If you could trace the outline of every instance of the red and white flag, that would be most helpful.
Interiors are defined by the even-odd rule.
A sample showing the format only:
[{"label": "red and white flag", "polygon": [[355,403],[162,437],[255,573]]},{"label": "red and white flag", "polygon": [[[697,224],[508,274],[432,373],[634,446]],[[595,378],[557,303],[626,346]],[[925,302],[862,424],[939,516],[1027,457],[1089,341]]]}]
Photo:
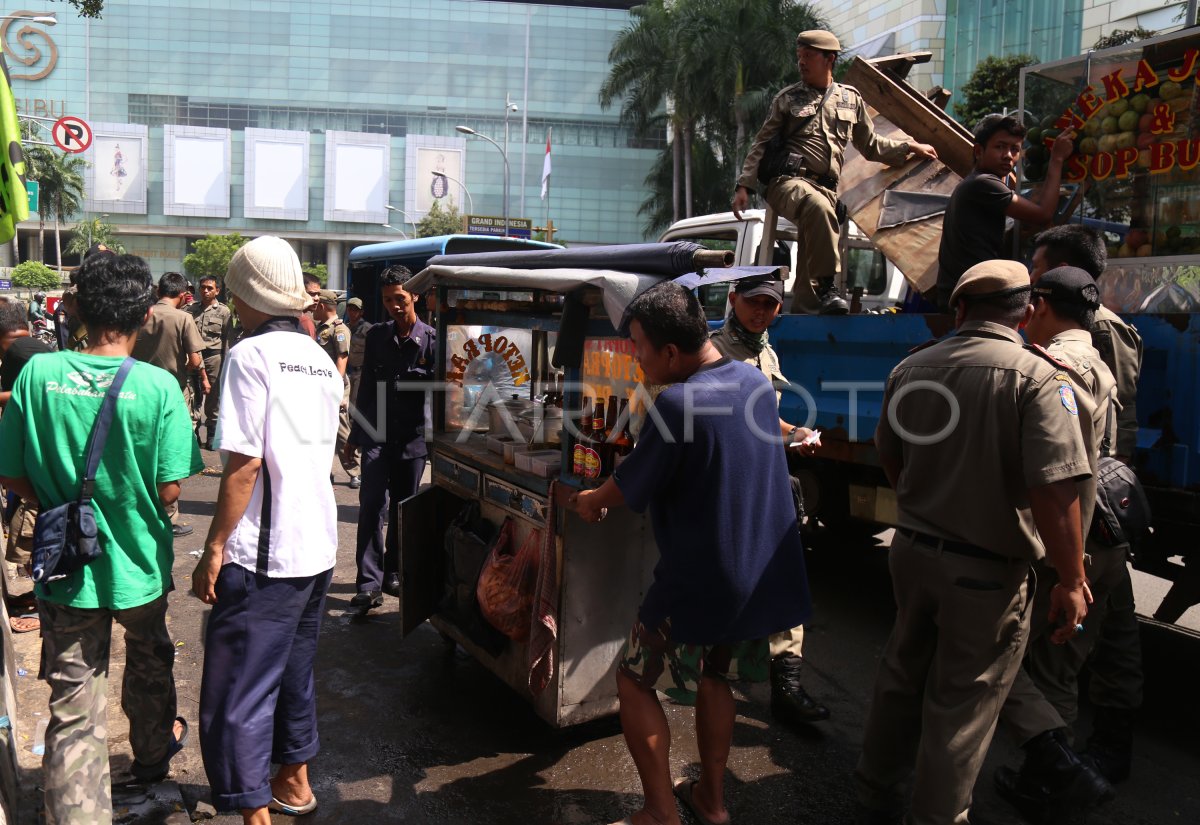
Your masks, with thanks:
[{"label": "red and white flag", "polygon": [[551,135],[552,129],[548,129],[547,133],[546,146],[542,176],[541,200],[546,200],[549,190],[549,181],[552,169],[551,158]]}]

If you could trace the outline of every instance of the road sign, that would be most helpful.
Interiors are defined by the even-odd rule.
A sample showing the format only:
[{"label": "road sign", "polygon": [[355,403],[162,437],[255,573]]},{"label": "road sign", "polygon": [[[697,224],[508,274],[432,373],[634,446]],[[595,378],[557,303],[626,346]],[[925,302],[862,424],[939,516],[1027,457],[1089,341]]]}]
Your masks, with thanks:
[{"label": "road sign", "polygon": [[52,137],[56,145],[65,152],[72,153],[84,152],[92,144],[92,131],[86,122],[80,118],[71,116],[60,117],[52,126]]},{"label": "road sign", "polygon": [[34,213],[38,211],[39,207],[40,185],[38,181],[26,181],[26,188],[28,196],[29,208],[29,213]]},{"label": "road sign", "polygon": [[[496,216],[488,216],[466,215],[468,235],[486,235],[503,237],[505,225],[504,218]],[[532,228],[532,223],[530,219],[510,217],[508,221],[509,229],[508,236],[529,240],[531,236]]]},{"label": "road sign", "polygon": [[0,279],[0,290],[12,290],[12,283],[10,279]]}]

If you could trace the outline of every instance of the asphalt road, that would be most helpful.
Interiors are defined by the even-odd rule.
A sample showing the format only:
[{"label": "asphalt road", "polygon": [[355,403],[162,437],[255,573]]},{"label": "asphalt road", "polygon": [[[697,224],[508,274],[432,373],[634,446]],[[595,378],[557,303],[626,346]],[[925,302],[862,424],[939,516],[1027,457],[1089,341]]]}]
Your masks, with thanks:
[{"label": "asphalt road", "polygon": [[[338,474],[340,556],[326,610],[317,670],[322,751],[310,766],[320,809],[306,821],[317,823],[408,823],[456,825],[463,823],[587,825],[617,821],[640,805],[640,785],[613,718],[562,731],[551,730],[512,692],[461,650],[450,649],[428,624],[402,640],[393,598],[366,623],[352,623],[346,613],[354,582],[353,552],[357,499]],[[760,684],[742,692],[729,769],[728,801],[735,823],[851,823],[853,800],[851,780],[876,663],[893,617],[884,538],[824,537],[809,549],[809,569],[816,609],[806,637],[806,687],[832,709],[832,720],[796,734],[773,723],[767,705],[768,689]],[[172,782],[152,790],[150,801],[124,800],[116,806],[119,822],[180,822],[182,808],[193,815],[209,793],[194,732],[203,654],[202,631],[208,608],[185,592],[192,567],[213,510],[218,478],[201,476],[186,482],[180,511],[196,532],[176,542],[175,580],[181,589],[171,596],[170,626],[177,641],[176,674],[180,712],[194,724],[192,742],[174,761]],[[1200,822],[1200,759],[1195,726],[1182,724],[1171,706],[1148,707],[1139,724],[1133,779],[1119,787],[1118,799],[1088,820],[1099,825],[1162,825]],[[15,637],[19,662],[30,674],[20,680],[19,742],[25,803],[19,822],[34,824],[40,769],[30,747],[38,713],[45,713],[45,686],[36,680],[38,642],[35,633]],[[977,787],[973,823],[1011,825],[1021,822],[992,791],[991,774],[997,766],[1019,762],[1019,751],[999,733]],[[110,681],[110,746],[115,777],[129,765],[127,727],[116,700],[125,653],[116,632]],[[670,760],[676,777],[694,773],[698,762],[689,708],[666,706],[675,741]],[[227,813],[210,820],[221,825],[241,820]],[[1086,738],[1090,714],[1085,712],[1079,729]]]}]

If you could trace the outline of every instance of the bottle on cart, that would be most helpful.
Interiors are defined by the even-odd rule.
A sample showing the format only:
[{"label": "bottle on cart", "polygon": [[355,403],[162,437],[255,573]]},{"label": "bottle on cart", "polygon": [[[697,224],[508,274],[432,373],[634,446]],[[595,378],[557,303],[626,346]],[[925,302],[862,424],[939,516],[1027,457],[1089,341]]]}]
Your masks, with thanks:
[{"label": "bottle on cart", "polygon": [[609,469],[610,462],[606,460],[608,455],[608,445],[605,440],[605,409],[603,397],[597,397],[593,408],[591,453],[589,453],[588,477],[594,479],[604,475]]},{"label": "bottle on cart", "polygon": [[627,399],[621,399],[617,421],[621,423],[612,425],[620,428],[613,442],[613,469],[617,469],[633,448],[633,440],[630,428],[630,419]]},{"label": "bottle on cart", "polygon": [[606,427],[605,436],[605,440],[610,446],[613,442],[617,433],[618,408],[617,395],[609,395],[608,400],[605,421]]},{"label": "bottle on cart", "polygon": [[572,449],[572,471],[576,476],[586,477],[586,455],[591,437],[592,415],[590,404],[590,399],[584,399],[579,426],[579,435]]}]

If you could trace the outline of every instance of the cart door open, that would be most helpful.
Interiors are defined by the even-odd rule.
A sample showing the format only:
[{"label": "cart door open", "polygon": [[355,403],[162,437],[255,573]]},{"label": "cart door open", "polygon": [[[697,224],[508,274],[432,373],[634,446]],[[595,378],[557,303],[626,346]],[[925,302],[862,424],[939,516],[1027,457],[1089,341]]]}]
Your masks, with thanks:
[{"label": "cart door open", "polygon": [[444,580],[444,538],[447,528],[465,503],[464,499],[439,486],[431,486],[398,504],[396,513],[398,529],[399,551],[400,605],[402,635],[406,636],[423,623],[434,613],[443,594]]}]

